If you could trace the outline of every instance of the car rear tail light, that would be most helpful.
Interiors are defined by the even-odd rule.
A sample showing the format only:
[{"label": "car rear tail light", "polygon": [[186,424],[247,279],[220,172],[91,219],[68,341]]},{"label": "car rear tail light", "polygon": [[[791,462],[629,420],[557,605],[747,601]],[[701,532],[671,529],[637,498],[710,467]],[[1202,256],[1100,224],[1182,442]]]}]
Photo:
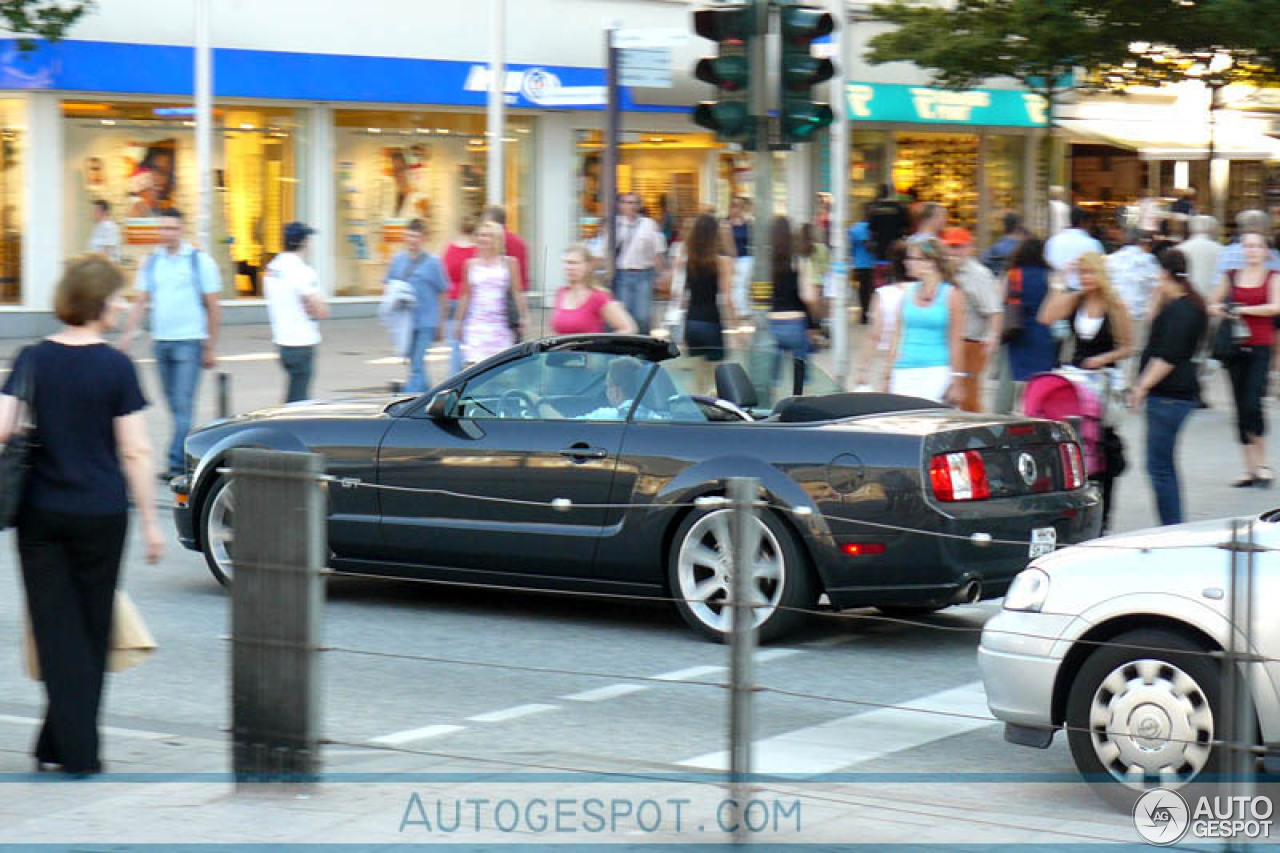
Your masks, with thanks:
[{"label": "car rear tail light", "polygon": [[939,500],[948,502],[959,501],[984,500],[990,498],[990,488],[982,456],[977,450],[936,455],[931,459],[930,476],[934,494]]},{"label": "car rear tail light", "polygon": [[1073,442],[1059,444],[1064,476],[1064,488],[1069,491],[1084,487],[1086,478],[1084,465],[1079,445]]},{"label": "car rear tail light", "polygon": [[882,543],[847,543],[841,546],[841,551],[847,556],[854,557],[879,555],[885,553],[885,545]]}]

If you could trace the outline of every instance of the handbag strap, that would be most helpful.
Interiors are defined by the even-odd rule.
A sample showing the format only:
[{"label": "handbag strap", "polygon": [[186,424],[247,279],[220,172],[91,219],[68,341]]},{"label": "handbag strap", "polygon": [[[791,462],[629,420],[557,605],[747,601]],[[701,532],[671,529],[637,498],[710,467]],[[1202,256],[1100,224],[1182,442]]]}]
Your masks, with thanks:
[{"label": "handbag strap", "polygon": [[28,432],[33,431],[35,424],[34,402],[35,384],[35,363],[37,348],[33,345],[28,345],[21,350],[15,359],[15,363],[20,364],[22,369],[14,376],[14,397],[20,402],[15,410],[13,427],[11,431],[11,435],[23,430]]}]

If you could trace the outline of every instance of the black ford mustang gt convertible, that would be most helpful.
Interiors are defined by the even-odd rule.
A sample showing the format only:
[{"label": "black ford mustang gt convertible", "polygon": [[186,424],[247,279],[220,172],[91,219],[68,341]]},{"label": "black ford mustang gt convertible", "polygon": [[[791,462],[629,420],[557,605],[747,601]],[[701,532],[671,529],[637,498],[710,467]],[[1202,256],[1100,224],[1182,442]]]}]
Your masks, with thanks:
[{"label": "black ford mustang gt convertible", "polygon": [[762,485],[751,579],[761,639],[784,635],[825,592],[834,607],[875,606],[890,612],[923,612],[1001,594],[1033,555],[1099,535],[1101,500],[1085,479],[1080,450],[1070,427],[1051,421],[963,413],[922,400],[878,394],[839,394],[786,398],[765,412],[753,408],[755,392],[739,364],[720,365],[714,398],[683,393],[673,362],[680,352],[668,342],[643,336],[583,335],[548,338],[519,345],[462,373],[426,395],[293,404],[208,424],[187,438],[185,475],[174,480],[176,525],[183,545],[203,552],[215,578],[230,583],[234,552],[234,498],[225,470],[229,450],[248,447],[320,453],[332,477],[327,530],[333,571],[677,599],[680,614],[697,630],[718,638],[729,629],[730,509],[702,498],[724,495],[729,477],[754,476]]}]

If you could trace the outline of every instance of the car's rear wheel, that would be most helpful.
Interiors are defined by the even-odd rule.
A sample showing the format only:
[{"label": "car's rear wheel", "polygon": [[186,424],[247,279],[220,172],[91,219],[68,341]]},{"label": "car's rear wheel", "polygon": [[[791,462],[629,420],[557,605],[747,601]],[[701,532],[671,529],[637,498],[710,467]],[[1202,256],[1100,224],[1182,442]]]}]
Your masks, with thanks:
[{"label": "car's rear wheel", "polygon": [[214,577],[225,587],[230,587],[233,574],[232,560],[234,533],[234,502],[229,479],[221,476],[213,485],[204,501],[200,517],[202,550],[207,564]]},{"label": "car's rear wheel", "polygon": [[1066,712],[1069,745],[1077,767],[1101,797],[1118,808],[1129,809],[1140,792],[1153,787],[1182,788],[1202,775],[1217,772],[1222,752],[1213,744],[1220,731],[1219,668],[1201,647],[1171,630],[1145,629],[1123,634],[1088,657],[1071,683]]},{"label": "car's rear wheel", "polygon": [[[733,569],[732,510],[721,509],[708,512],[694,512],[684,519],[673,539],[668,562],[669,581],[680,615],[696,630],[713,639],[726,640],[732,631],[732,608],[729,603]],[[817,592],[812,573],[790,532],[771,512],[757,514],[751,535],[751,591],[759,642],[766,642],[783,636],[801,623],[807,610],[816,607]]]}]

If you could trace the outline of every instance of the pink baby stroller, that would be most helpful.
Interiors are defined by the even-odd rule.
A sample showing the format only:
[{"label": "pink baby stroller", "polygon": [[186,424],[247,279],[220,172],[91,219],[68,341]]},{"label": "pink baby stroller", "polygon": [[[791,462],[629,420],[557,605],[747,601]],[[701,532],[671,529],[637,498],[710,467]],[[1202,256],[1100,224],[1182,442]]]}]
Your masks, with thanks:
[{"label": "pink baby stroller", "polygon": [[1080,439],[1088,478],[1099,485],[1103,498],[1104,532],[1109,526],[1112,490],[1115,479],[1124,468],[1123,444],[1118,434],[1106,423],[1107,407],[1112,378],[1108,371],[1064,367],[1052,372],[1035,375],[1026,382],[1024,397],[1025,415],[1069,422],[1074,427]]}]

